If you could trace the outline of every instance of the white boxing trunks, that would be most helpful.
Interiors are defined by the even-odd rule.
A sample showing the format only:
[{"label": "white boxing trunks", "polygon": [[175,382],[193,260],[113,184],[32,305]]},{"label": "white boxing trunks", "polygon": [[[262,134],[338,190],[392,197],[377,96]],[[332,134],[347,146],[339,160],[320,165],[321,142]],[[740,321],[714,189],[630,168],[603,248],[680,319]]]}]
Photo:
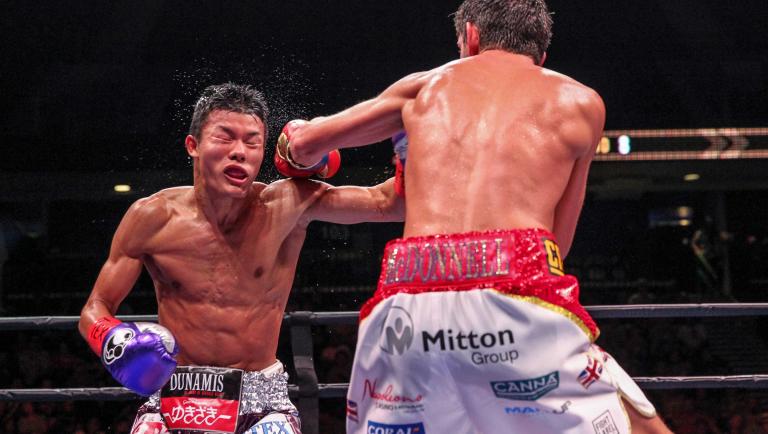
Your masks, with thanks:
[{"label": "white boxing trunks", "polygon": [[378,290],[361,311],[361,322],[347,405],[347,433],[364,434],[587,433],[630,433],[629,420],[624,408],[622,397],[646,417],[656,413],[642,392],[611,356],[594,344],[599,330],[578,301],[578,284],[575,278],[564,273],[559,252],[552,233],[537,229],[530,229],[407,238],[387,244]]}]

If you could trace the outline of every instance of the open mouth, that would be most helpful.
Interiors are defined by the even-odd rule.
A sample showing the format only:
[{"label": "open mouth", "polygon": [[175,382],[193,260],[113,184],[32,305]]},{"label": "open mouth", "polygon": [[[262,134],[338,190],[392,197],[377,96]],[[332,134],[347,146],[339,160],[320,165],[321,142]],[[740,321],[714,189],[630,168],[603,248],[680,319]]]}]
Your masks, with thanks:
[{"label": "open mouth", "polygon": [[242,180],[246,179],[248,175],[246,171],[240,168],[236,167],[229,167],[224,170],[224,174],[231,178],[233,178],[237,180]]},{"label": "open mouth", "polygon": [[224,174],[231,184],[238,186],[242,185],[246,182],[248,177],[248,173],[243,169],[235,166],[231,166],[224,169]]}]

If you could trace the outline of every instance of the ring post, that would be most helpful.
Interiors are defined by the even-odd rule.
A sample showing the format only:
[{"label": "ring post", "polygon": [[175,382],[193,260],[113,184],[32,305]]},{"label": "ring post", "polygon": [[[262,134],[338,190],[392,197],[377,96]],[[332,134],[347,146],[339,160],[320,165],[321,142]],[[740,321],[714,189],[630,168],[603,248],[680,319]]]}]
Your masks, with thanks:
[{"label": "ring post", "polygon": [[297,311],[290,314],[290,328],[293,359],[296,372],[296,384],[298,388],[298,406],[300,417],[302,421],[302,434],[319,434],[319,428],[318,424],[319,418],[319,387],[313,359],[313,341],[311,331],[311,324],[314,313],[307,311]]}]

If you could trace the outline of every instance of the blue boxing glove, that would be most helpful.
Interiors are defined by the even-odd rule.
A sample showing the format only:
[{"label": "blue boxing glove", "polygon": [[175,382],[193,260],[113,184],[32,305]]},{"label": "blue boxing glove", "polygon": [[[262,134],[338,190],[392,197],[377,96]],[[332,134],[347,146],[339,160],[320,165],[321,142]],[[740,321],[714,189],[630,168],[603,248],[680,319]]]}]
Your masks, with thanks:
[{"label": "blue boxing glove", "polygon": [[392,137],[393,147],[394,147],[396,171],[395,176],[395,193],[404,198],[405,194],[405,182],[404,178],[405,174],[405,168],[407,157],[408,139],[405,131],[400,131]]},{"label": "blue boxing glove", "polygon": [[177,366],[175,356],[180,352],[174,337],[168,329],[158,324],[141,322],[133,323],[124,323],[113,317],[108,316],[99,319],[89,328],[88,339],[89,344],[96,354],[100,356],[103,364],[113,377],[122,385],[143,396],[149,396],[164,386]]}]

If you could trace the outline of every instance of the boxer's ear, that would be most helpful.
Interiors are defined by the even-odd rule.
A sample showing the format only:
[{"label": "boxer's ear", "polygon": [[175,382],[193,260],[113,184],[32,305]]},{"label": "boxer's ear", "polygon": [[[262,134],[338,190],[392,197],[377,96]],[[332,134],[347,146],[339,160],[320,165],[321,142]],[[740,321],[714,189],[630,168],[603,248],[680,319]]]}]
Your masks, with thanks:
[{"label": "boxer's ear", "polygon": [[465,40],[464,42],[467,47],[467,54],[471,56],[479,54],[480,50],[479,47],[480,41],[480,37],[478,28],[471,22],[467,22],[465,26]]},{"label": "boxer's ear", "polygon": [[199,157],[198,148],[198,142],[193,135],[187,135],[185,139],[185,147],[188,153],[192,157]]}]

